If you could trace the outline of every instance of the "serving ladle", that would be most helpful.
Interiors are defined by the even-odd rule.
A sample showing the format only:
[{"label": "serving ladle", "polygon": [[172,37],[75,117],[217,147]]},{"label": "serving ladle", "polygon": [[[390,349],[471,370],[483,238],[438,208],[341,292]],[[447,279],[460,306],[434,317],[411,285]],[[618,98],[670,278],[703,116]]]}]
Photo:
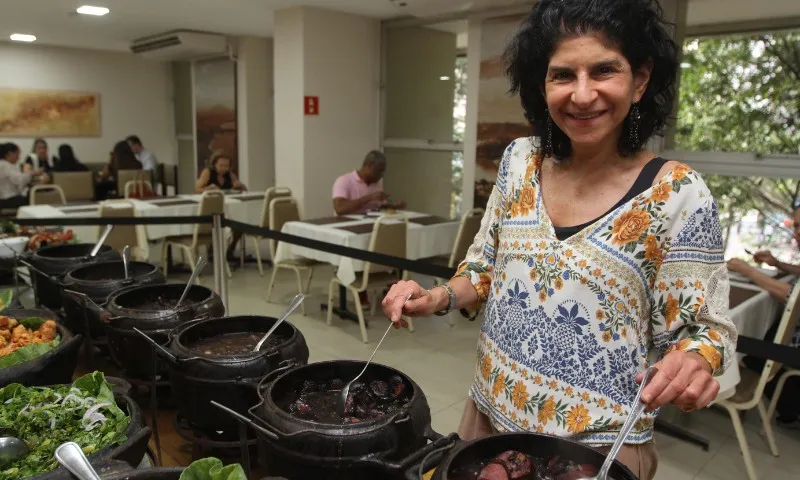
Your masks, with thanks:
[{"label": "serving ladle", "polygon": [[98,254],[104,243],[107,238],[113,229],[115,225],[106,225],[105,229],[95,245],[91,251],[89,256],[94,257]]},{"label": "serving ladle", "polygon": [[[336,405],[337,412],[344,416],[345,414],[347,400],[351,386],[355,382],[363,375],[389,332],[394,326],[394,322],[390,322],[390,324],[386,331],[369,358],[361,371],[356,377],[345,385],[340,392],[337,398]],[[404,302],[403,306],[410,300],[414,293],[410,293]]]},{"label": "serving ladle", "polygon": [[55,451],[54,455],[58,462],[70,472],[81,480],[101,480],[101,478],[96,472],[87,458],[79,445],[74,442],[66,442],[58,447]]},{"label": "serving ladle", "polygon": [[289,305],[282,315],[259,341],[253,350],[253,352],[258,352],[268,338],[288,317],[292,313],[301,305],[305,298],[302,293],[297,295]]},{"label": "serving ladle", "polygon": [[579,480],[608,480],[608,474],[615,459],[623,445],[625,440],[633,428],[635,424],[646,408],[648,404],[643,403],[641,399],[643,391],[650,380],[657,371],[656,367],[649,367],[644,373],[643,378],[636,395],[630,414],[623,425],[600,470],[596,476],[592,477],[585,477]]},{"label": "serving ladle", "polygon": [[197,262],[182,294],[175,306],[172,308],[176,310],[185,298],[198,275],[205,267],[207,263],[206,259],[200,255]]},{"label": "serving ladle", "polygon": [[24,441],[10,434],[12,432],[5,432],[4,436],[0,437],[0,467],[1,467],[27,455],[29,450]]},{"label": "serving ladle", "polygon": [[126,281],[129,277],[129,265],[130,247],[131,246],[127,245],[123,248],[122,257],[124,269],[124,277]]}]

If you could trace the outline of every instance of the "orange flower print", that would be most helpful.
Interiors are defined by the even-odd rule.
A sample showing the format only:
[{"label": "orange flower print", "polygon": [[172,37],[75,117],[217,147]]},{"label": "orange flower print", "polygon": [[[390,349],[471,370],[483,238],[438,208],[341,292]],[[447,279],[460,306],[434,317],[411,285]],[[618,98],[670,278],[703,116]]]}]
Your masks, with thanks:
[{"label": "orange flower print", "polygon": [[722,339],[720,335],[717,331],[712,329],[708,331],[708,335],[711,340],[718,342]]},{"label": "orange flower print", "polygon": [[561,277],[557,277],[554,282],[554,286],[556,290],[561,290],[563,287],[564,283]]},{"label": "orange flower print", "polygon": [[585,260],[581,260],[578,262],[578,266],[581,268],[585,268],[587,265],[587,261]]},{"label": "orange flower print", "polygon": [[500,408],[502,413],[505,414],[507,413],[507,406],[504,404],[502,404]]},{"label": "orange flower print", "polygon": [[544,426],[542,425],[538,425],[536,428],[536,432],[539,433],[543,433],[544,431]]},{"label": "orange flower print", "polygon": [[586,285],[588,283],[588,279],[585,277],[581,277],[580,279],[580,283],[584,285]]},{"label": "orange flower print", "polygon": [[622,410],[623,410],[621,406],[617,404],[614,404],[612,408],[614,412],[618,414],[622,412]]},{"label": "orange flower print", "polygon": [[679,318],[680,312],[680,308],[677,299],[670,293],[667,298],[665,311],[664,313],[666,321],[666,326],[668,330],[670,329],[672,324]]},{"label": "orange flower print", "polygon": [[475,286],[477,292],[479,297],[484,300],[488,298],[492,281],[492,277],[486,273],[480,273],[478,282]]},{"label": "orange flower print", "polygon": [[623,327],[621,330],[621,333],[622,337],[627,337],[627,327]]},{"label": "orange flower print", "polygon": [[556,405],[555,401],[552,396],[547,398],[542,406],[539,410],[537,419],[539,424],[543,425],[554,419],[556,414]]},{"label": "orange flower print", "polygon": [[568,258],[571,258],[573,255],[573,251],[571,249],[567,249],[565,252],[565,256]]},{"label": "orange flower print", "polygon": [[517,249],[521,246],[520,245],[518,241],[514,241],[512,245],[512,248]]},{"label": "orange flower print", "polygon": [[468,267],[468,264],[464,263],[465,264],[460,265],[457,270],[455,275],[457,276],[460,275],[465,272],[465,271]]},{"label": "orange flower print", "polygon": [[539,263],[543,262],[544,258],[544,254],[540,254],[542,253],[539,254],[538,253],[536,258],[538,263]]},{"label": "orange flower print", "polygon": [[607,343],[611,342],[612,338],[612,335],[610,331],[604,331],[602,335],[602,340]]},{"label": "orange flower print", "polygon": [[616,279],[612,278],[607,281],[607,285],[610,287],[613,287],[617,285]]},{"label": "orange flower print", "polygon": [[512,362],[511,364],[511,368],[512,372],[516,373],[517,371],[517,366],[516,362]]},{"label": "orange flower print", "polygon": [[566,262],[562,259],[559,259],[557,266],[562,269],[566,266]]},{"label": "orange flower print", "polygon": [[531,185],[526,185],[522,190],[520,196],[519,204],[520,210],[523,215],[527,215],[531,212],[529,211],[534,208],[536,200],[536,192],[535,188]]},{"label": "orange flower print", "polygon": [[548,385],[551,390],[555,390],[556,389],[558,384],[557,383],[555,380],[552,380],[548,382]]},{"label": "orange flower print", "polygon": [[523,418],[522,425],[525,430],[526,428],[526,430],[530,428],[530,423],[528,419],[526,417],[524,420]]},{"label": "orange flower print", "polygon": [[531,280],[535,282],[537,281],[538,277],[537,271],[534,267],[532,270],[531,268],[529,275]]},{"label": "orange flower print", "polygon": [[556,259],[555,255],[551,254],[547,256],[545,260],[549,265],[554,265],[556,261]]},{"label": "orange flower print", "polygon": [[521,204],[514,202],[516,203],[513,203],[510,210],[511,216],[512,218],[519,217],[522,215],[522,211],[520,205]]},{"label": "orange flower print", "polygon": [[641,236],[650,226],[650,217],[648,213],[643,210],[635,209],[623,213],[619,218],[615,220],[612,232],[612,243],[619,245],[624,245],[638,240]]},{"label": "orange flower print", "polygon": [[541,241],[538,245],[540,249],[545,249],[547,247],[547,243],[543,241]]},{"label": "orange flower print", "polygon": [[685,178],[690,169],[688,166],[681,164],[674,168],[672,172],[672,176],[674,180],[679,181]]},{"label": "orange flower print", "polygon": [[683,289],[685,287],[685,283],[683,280],[679,279],[675,282],[675,286],[679,289]]},{"label": "orange flower print", "polygon": [[692,342],[692,340],[687,338],[688,339],[683,339],[679,341],[679,342],[668,349],[668,353],[669,352],[677,350],[684,351],[688,350]]},{"label": "orange flower print", "polygon": [[590,398],[590,395],[586,392],[585,392],[581,394],[580,397],[584,402],[588,402]]},{"label": "orange flower print", "polygon": [[721,355],[717,349],[713,345],[701,344],[698,348],[700,353],[709,363],[715,372],[719,367],[721,362]]},{"label": "orange flower print", "polygon": [[502,393],[505,388],[505,374],[501,371],[495,378],[492,388],[492,396],[496,398]]},{"label": "orange flower print", "polygon": [[645,258],[652,261],[660,257],[661,253],[660,249],[658,245],[657,237],[651,234],[646,237],[644,242],[645,248]]},{"label": "orange flower print", "polygon": [[629,301],[629,305],[634,308],[636,308],[638,305],[638,303],[636,299],[632,299]]},{"label": "orange flower print", "polygon": [[515,384],[512,391],[512,402],[515,408],[519,410],[524,410],[525,406],[529,399],[529,396],[527,392],[526,385],[519,379]]},{"label": "orange flower print", "polygon": [[525,243],[524,248],[527,250],[531,250],[532,248],[532,243],[529,241]]},{"label": "orange flower print", "polygon": [[525,175],[524,179],[526,183],[531,181],[537,169],[537,162],[533,159],[529,159],[528,164],[526,168]]},{"label": "orange flower print", "polygon": [[523,377],[527,377],[527,370],[525,369],[521,369],[520,371],[520,375]]},{"label": "orange flower print", "polygon": [[596,318],[599,320],[603,320],[605,315],[603,311],[604,310],[598,309],[596,312]]},{"label": "orange flower print", "polygon": [[653,186],[652,192],[650,197],[650,201],[655,202],[664,202],[668,200],[673,187],[667,183],[660,183],[654,187]]},{"label": "orange flower print", "polygon": [[566,420],[568,431],[572,433],[580,433],[586,430],[591,421],[588,410],[581,403],[572,407],[567,414]]},{"label": "orange flower print", "polygon": [[699,280],[698,280],[694,282],[694,288],[699,289],[697,290],[702,290],[703,288],[703,282],[702,282]]},{"label": "orange flower print", "polygon": [[659,290],[662,291],[666,290],[667,288],[666,283],[662,281],[663,282],[659,282],[658,287]]},{"label": "orange flower print", "polygon": [[605,408],[606,406],[606,400],[603,398],[601,398],[597,400],[597,403],[600,408]]},{"label": "orange flower print", "polygon": [[541,289],[539,293],[539,298],[540,302],[544,303],[547,299],[548,298],[547,293],[545,289]]},{"label": "orange flower print", "polygon": [[565,394],[568,396],[573,396],[573,388],[571,387],[567,387],[565,390]]},{"label": "orange flower print", "polygon": [[599,277],[603,274],[602,273],[601,269],[597,268],[593,270],[592,275],[597,276],[595,277]]},{"label": "orange flower print", "polygon": [[537,385],[542,385],[543,381],[542,377],[540,375],[536,375],[533,380]]},{"label": "orange flower print", "polygon": [[492,369],[492,365],[490,356],[486,355],[483,358],[481,365],[481,374],[484,380],[488,382]]}]

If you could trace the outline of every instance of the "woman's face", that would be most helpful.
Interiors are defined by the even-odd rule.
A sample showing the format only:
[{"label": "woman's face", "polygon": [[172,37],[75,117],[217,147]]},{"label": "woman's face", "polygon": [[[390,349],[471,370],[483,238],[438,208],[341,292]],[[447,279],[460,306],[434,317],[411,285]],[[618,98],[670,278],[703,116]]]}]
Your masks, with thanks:
[{"label": "woman's face", "polygon": [[544,91],[548,108],[553,121],[571,140],[573,147],[591,147],[613,138],[615,143],[622,129],[623,122],[628,114],[632,104],[640,100],[646,88],[651,68],[647,66],[634,73],[624,55],[598,35],[587,35],[563,39],[551,57],[545,81]]},{"label": "woman's face", "polygon": [[34,152],[38,158],[42,159],[46,159],[48,155],[48,146],[42,142],[38,142],[34,148]]},{"label": "woman's face", "polygon": [[218,174],[224,175],[230,171],[230,159],[223,157],[216,159],[215,168]]}]

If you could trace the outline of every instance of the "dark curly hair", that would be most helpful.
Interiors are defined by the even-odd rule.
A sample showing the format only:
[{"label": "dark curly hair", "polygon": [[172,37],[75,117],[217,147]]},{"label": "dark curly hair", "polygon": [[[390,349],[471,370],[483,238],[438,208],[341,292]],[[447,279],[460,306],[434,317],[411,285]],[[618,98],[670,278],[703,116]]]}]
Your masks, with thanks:
[{"label": "dark curly hair", "polygon": [[[673,87],[678,71],[678,48],[669,33],[670,24],[663,20],[661,7],[656,0],[538,0],[505,51],[506,72],[511,84],[510,93],[519,93],[526,117],[533,127],[534,134],[542,137],[546,136],[548,113],[543,91],[550,58],[561,40],[565,38],[590,34],[601,34],[620,50],[635,72],[650,60],[653,66],[648,85],[638,105],[641,118],[636,142],[630,136],[631,120],[627,117],[618,144],[618,152],[623,156],[629,156],[640,150],[649,138],[665,127],[672,114],[674,95]],[[572,150],[570,140],[556,125],[552,123],[552,152],[544,152],[558,159],[568,158]]]}]

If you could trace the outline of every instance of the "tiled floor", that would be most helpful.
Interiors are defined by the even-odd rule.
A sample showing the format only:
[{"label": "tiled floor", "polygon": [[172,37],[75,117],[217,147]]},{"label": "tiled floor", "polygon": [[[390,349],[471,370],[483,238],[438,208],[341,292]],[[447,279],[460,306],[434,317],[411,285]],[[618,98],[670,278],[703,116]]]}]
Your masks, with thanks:
[{"label": "tiled floor", "polygon": [[[416,332],[391,331],[374,361],[392,366],[406,373],[420,385],[429,400],[435,430],[441,433],[456,432],[473,371],[479,323],[460,319],[452,328],[441,317],[416,320]],[[657,446],[661,457],[656,480],[738,480],[747,478],[737,442],[730,420],[724,411],[708,410],[688,415],[673,410],[665,413],[673,421],[693,432],[710,440],[711,448],[708,452],[666,436],[657,434]],[[355,323],[334,318],[334,326],[328,326],[318,304],[326,300],[331,270],[323,268],[316,273],[310,296],[306,300],[307,317],[295,313],[289,320],[304,334],[310,349],[312,362],[334,359],[366,359],[383,333],[386,320],[378,316],[371,318],[370,344],[362,343],[358,327]],[[297,292],[292,272],[280,271],[272,303],[266,301],[267,279],[259,276],[254,266],[235,271],[229,283],[229,314],[279,315]],[[746,419],[747,436],[760,479],[800,479],[800,431],[775,430],[781,457],[772,457],[765,442],[761,437],[758,415],[753,411]],[[168,465],[187,464],[191,458],[191,448],[171,431],[172,413],[164,412],[159,422],[164,450],[164,463]],[[206,286],[214,283],[210,274],[200,278]]]}]

